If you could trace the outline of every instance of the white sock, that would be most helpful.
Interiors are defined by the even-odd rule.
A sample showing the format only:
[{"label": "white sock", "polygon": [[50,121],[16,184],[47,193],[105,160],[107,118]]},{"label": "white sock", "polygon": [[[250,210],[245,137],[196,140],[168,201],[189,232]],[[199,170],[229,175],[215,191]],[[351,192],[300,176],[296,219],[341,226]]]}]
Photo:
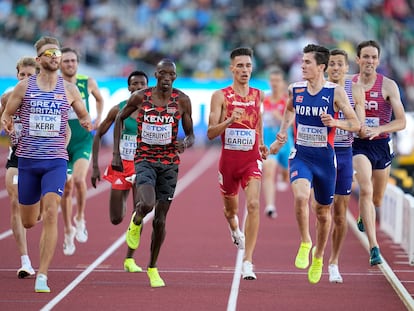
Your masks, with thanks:
[{"label": "white sock", "polygon": [[28,255],[22,255],[21,258],[21,262],[22,266],[27,265],[27,266],[31,266],[31,263],[30,259]]}]

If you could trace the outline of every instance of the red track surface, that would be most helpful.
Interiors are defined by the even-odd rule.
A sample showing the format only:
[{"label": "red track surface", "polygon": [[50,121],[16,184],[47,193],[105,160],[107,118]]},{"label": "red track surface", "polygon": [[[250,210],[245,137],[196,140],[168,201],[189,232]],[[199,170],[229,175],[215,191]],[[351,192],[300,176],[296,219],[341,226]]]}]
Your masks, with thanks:
[{"label": "red track surface", "polygon": [[[63,233],[62,219],[59,220],[59,236],[57,248],[49,273],[50,294],[34,294],[34,279],[18,279],[15,274],[21,262],[9,224],[9,202],[4,187],[4,165],[7,149],[0,146],[0,204],[1,208],[0,229],[0,310],[164,310],[354,310],[406,310],[414,307],[407,305],[413,301],[410,295],[402,300],[380,268],[368,266],[368,253],[358,238],[352,221],[341,257],[340,267],[344,280],[344,284],[332,284],[328,281],[327,264],[330,248],[329,244],[325,256],[324,274],[319,284],[311,285],[307,279],[307,270],[297,270],[293,264],[299,242],[299,237],[293,210],[291,191],[280,193],[277,199],[278,219],[262,218],[259,236],[254,258],[255,270],[258,277],[256,281],[240,280],[239,273],[240,254],[233,245],[222,211],[222,205],[217,183],[217,165],[219,150],[215,148],[189,150],[182,155],[179,185],[167,221],[167,236],[160,254],[158,265],[160,273],[167,285],[163,288],[151,289],[146,273],[127,273],[123,271],[123,261],[126,251],[123,235],[128,225],[131,212],[131,203],[126,217],[120,225],[115,226],[110,223],[108,210],[109,184],[102,180],[97,190],[89,189],[86,214],[89,239],[85,244],[76,243],[77,249],[73,256],[67,257],[62,253]],[[390,267],[410,294],[414,293],[414,269],[409,266],[400,248],[379,232],[379,239],[382,252]],[[152,228],[150,219],[143,231],[141,243],[135,257],[138,264],[145,268],[149,258],[149,242]],[[41,223],[28,231],[29,252],[34,268],[38,267],[38,244],[41,227]],[[100,162],[102,167],[110,161],[110,150],[103,149]],[[358,212],[354,200],[350,209],[354,215]],[[241,204],[240,218],[244,212]]]}]

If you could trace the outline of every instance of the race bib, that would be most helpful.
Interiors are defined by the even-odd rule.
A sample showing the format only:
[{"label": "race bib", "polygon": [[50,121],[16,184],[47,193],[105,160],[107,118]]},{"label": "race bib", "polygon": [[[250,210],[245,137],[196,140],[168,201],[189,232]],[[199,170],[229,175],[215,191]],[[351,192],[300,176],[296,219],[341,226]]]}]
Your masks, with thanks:
[{"label": "race bib", "polygon": [[141,141],[144,143],[154,145],[169,145],[172,141],[172,123],[157,125],[158,124],[147,123],[143,122],[142,124]]},{"label": "race bib", "polygon": [[55,137],[59,136],[61,121],[61,115],[39,114],[35,114],[31,113],[29,121],[29,135],[33,136],[46,137]]},{"label": "race bib", "polygon": [[365,120],[365,125],[369,127],[378,127],[380,122],[379,118],[377,117],[366,117]]},{"label": "race bib", "polygon": [[249,129],[245,129],[227,128],[225,131],[225,140],[224,149],[231,150],[247,151],[252,150],[255,143],[255,138],[256,134],[255,130]]},{"label": "race bib", "polygon": [[123,134],[121,139],[120,142],[120,154],[122,159],[131,161],[134,160],[134,156],[136,151],[137,144],[136,139],[136,135],[131,135]]},{"label": "race bib", "polygon": [[22,124],[20,122],[18,123],[15,122],[14,125],[14,134],[16,139],[20,138],[21,136],[22,128]]},{"label": "race bib", "polygon": [[336,127],[335,142],[345,142],[349,141],[349,132],[345,130],[337,128]]},{"label": "race bib", "polygon": [[310,147],[327,147],[327,128],[325,127],[312,126],[308,125],[298,124],[297,131],[297,137],[296,142],[298,145]]}]

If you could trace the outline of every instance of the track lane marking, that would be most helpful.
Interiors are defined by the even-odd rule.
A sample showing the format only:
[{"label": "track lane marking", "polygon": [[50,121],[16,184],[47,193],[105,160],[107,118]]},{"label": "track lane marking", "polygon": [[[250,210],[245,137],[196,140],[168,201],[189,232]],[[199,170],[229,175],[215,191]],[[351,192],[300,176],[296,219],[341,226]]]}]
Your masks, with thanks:
[{"label": "track lane marking", "polygon": [[[121,246],[125,244],[125,232],[106,250],[68,285],[43,307],[39,311],[46,311],[50,310],[60,302],[65,297],[78,285],[97,267]],[[203,172],[208,169],[211,165],[217,161],[216,157],[213,155],[217,153],[214,147],[208,150],[204,155],[183,177],[178,180],[176,190],[174,197],[176,197],[190,185],[195,180],[202,175]],[[144,219],[144,224],[151,220],[154,214],[153,211],[147,215]]]}]

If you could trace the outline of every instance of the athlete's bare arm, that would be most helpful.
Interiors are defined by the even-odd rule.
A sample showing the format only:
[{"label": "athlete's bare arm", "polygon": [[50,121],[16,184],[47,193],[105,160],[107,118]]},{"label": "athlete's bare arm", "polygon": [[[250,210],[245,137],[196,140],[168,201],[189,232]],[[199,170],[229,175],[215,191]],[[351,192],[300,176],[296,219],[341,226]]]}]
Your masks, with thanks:
[{"label": "athlete's bare arm", "polygon": [[77,86],[74,84],[64,80],[65,91],[66,93],[67,99],[69,103],[73,108],[75,112],[82,127],[83,127],[89,131],[93,130],[92,129],[91,119],[89,114],[85,107],[79,90]]},{"label": "athlete's bare arm", "polygon": [[114,130],[113,156],[112,161],[112,169],[123,172],[123,166],[120,154],[119,146],[120,142],[121,134],[123,127],[124,120],[140,107],[143,101],[144,96],[144,92],[142,90],[138,90],[133,92],[129,99],[127,103],[122,110],[120,110],[115,119]]},{"label": "athlete's bare arm", "polygon": [[359,84],[353,82],[352,85],[352,95],[354,103],[354,109],[357,117],[360,123],[361,127],[360,131],[358,132],[358,136],[362,138],[365,138],[365,128],[366,130],[365,121],[365,92],[363,87]]},{"label": "athlete's bare arm", "polygon": [[186,95],[180,91],[180,99],[179,101],[181,118],[182,122],[182,127],[185,133],[185,137],[183,141],[176,141],[178,153],[181,153],[185,151],[185,149],[191,147],[194,143],[195,138],[193,130],[192,109],[191,102],[190,98]]},{"label": "athlete's bare arm", "polygon": [[94,122],[94,129],[98,128],[102,119],[102,115],[104,106],[104,100],[102,96],[97,83],[96,80],[89,76],[88,81],[88,87],[90,92],[94,97],[96,101],[96,106],[97,116]]},{"label": "athlete's bare arm", "polygon": [[329,114],[323,113],[321,116],[322,123],[326,126],[331,127],[336,127],[348,131],[354,132],[358,132],[361,128],[360,123],[357,117],[355,112],[350,103],[347,95],[343,87],[337,85],[334,92],[334,110],[337,111],[341,110],[344,115],[345,120],[335,119]]},{"label": "athlete's bare arm", "polygon": [[378,132],[376,135],[383,133],[391,133],[396,132],[402,130],[406,127],[406,122],[405,111],[401,99],[400,92],[397,85],[395,81],[388,78],[384,76],[382,91],[384,97],[391,105],[393,113],[393,119],[387,124],[382,125],[377,128]]},{"label": "athlete's bare arm", "polygon": [[96,180],[100,181],[100,173],[99,168],[98,157],[100,146],[101,137],[106,133],[115,120],[117,115],[120,110],[118,104],[111,108],[103,122],[101,122],[97,130],[93,140],[92,151],[92,166],[93,168],[91,178],[91,182],[94,188],[96,188]]},{"label": "athlete's bare arm", "polygon": [[243,109],[238,107],[233,110],[231,117],[225,120],[226,113],[225,104],[224,93],[220,90],[218,90],[213,93],[211,100],[210,112],[209,119],[209,123],[207,131],[207,137],[211,140],[218,136],[222,134],[228,126],[240,119],[244,111]]},{"label": "athlete's bare arm", "polygon": [[278,132],[274,142],[271,144],[269,153],[272,154],[276,154],[280,149],[287,141],[288,137],[287,132],[288,128],[291,126],[295,116],[295,113],[293,105],[293,96],[292,85],[289,85],[288,90],[288,97],[279,132]]},{"label": "athlete's bare arm", "polygon": [[[258,135],[259,140],[258,145],[259,143],[259,150],[263,159],[266,159],[268,154],[268,149],[266,145],[264,143],[263,130],[263,126],[262,113],[259,114],[259,115],[256,131]],[[260,91],[260,105],[262,109],[264,98],[264,92],[262,91]]]},{"label": "athlete's bare arm", "polygon": [[[10,96],[11,92],[7,92],[2,95],[0,99],[0,118],[3,113],[5,109],[8,99]],[[3,126],[3,125],[0,121],[0,131],[2,130]]]},{"label": "athlete's bare arm", "polygon": [[4,111],[1,116],[1,123],[7,133],[10,134],[13,130],[13,124],[12,117],[15,113],[22,103],[28,84],[27,78],[17,83],[10,95],[7,104]]}]

